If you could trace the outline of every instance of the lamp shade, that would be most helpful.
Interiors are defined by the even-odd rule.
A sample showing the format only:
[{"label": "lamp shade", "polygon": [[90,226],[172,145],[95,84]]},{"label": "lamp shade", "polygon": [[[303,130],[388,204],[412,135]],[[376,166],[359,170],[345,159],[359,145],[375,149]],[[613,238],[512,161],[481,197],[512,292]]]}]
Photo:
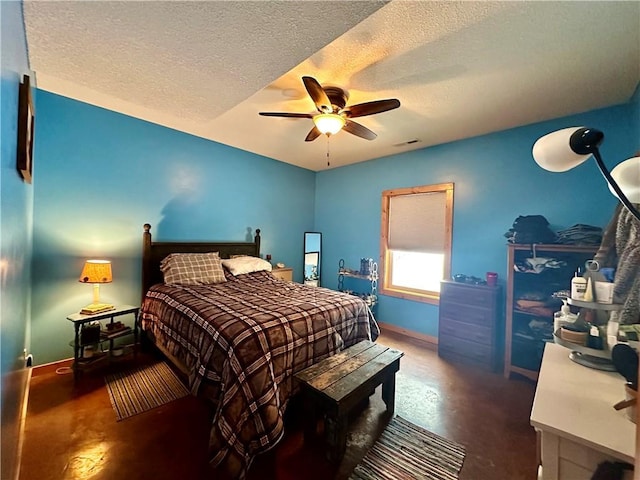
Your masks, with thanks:
[{"label": "lamp shade", "polygon": [[80,275],[79,282],[86,283],[108,283],[112,282],[112,275],[111,262],[107,260],[87,260]]},{"label": "lamp shade", "polygon": [[[634,157],[624,161],[619,164],[611,171],[611,175],[629,201],[634,204],[640,204],[640,157]],[[610,184],[609,187],[610,190],[617,198],[618,196]]]},{"label": "lamp shade", "polygon": [[571,147],[571,136],[585,127],[569,127],[548,134],[538,139],[533,146],[532,152],[534,159],[539,166],[546,170],[553,172],[563,172],[572,169],[587,160],[591,155],[591,153],[581,154],[575,152]]},{"label": "lamp shade", "polygon": [[313,117],[313,120],[316,127],[322,134],[328,134],[332,135],[340,131],[345,124],[345,118],[340,115],[331,113],[325,114],[320,114]]}]

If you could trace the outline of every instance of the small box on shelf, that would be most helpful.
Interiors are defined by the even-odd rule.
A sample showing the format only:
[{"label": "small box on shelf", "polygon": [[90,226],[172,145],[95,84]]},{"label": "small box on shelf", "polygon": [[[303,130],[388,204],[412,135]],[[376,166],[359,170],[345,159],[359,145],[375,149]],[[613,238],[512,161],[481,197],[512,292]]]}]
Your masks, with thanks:
[{"label": "small box on shelf", "polygon": [[107,340],[117,338],[124,335],[132,332],[132,328],[127,326],[122,326],[121,328],[108,330],[103,330],[99,333],[102,340]]},{"label": "small box on shelf", "polygon": [[80,332],[80,345],[86,345],[96,343],[100,340],[100,326],[99,322],[93,322],[91,323],[82,325]]}]

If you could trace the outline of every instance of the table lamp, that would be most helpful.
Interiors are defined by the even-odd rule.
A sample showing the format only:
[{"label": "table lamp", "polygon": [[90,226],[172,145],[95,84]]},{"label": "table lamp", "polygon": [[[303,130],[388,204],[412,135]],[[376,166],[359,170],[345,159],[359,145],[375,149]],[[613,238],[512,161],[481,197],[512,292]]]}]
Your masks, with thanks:
[{"label": "table lamp", "polygon": [[108,283],[112,282],[112,275],[111,262],[107,260],[87,260],[80,275],[79,282],[84,283],[93,283],[93,302],[82,309],[80,313],[87,314],[92,314],[99,313],[114,309],[113,305],[104,303],[100,303],[99,294],[99,287],[101,283]]}]

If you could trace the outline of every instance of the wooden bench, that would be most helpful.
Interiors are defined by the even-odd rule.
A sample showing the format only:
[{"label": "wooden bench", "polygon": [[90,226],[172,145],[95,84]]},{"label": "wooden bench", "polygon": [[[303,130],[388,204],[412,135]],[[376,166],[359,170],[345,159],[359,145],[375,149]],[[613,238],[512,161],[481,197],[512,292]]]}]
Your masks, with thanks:
[{"label": "wooden bench", "polygon": [[302,371],[295,375],[301,386],[306,413],[305,418],[305,439],[308,440],[316,434],[317,413],[323,413],[325,417],[325,436],[327,444],[327,458],[332,462],[340,462],[346,449],[347,421],[349,412],[373,393],[378,385],[382,384],[382,397],[389,413],[393,414],[395,398],[395,374],[399,369],[400,359],[404,353],[369,341],[363,341]]}]

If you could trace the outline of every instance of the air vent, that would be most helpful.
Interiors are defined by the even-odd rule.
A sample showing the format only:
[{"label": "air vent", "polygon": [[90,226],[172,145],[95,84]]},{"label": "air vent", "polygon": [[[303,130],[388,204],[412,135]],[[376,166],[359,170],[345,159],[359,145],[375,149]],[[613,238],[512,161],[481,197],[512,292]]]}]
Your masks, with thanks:
[{"label": "air vent", "polygon": [[404,142],[393,145],[395,147],[402,147],[410,145],[417,143],[421,142],[420,141],[419,139],[414,139]]}]

